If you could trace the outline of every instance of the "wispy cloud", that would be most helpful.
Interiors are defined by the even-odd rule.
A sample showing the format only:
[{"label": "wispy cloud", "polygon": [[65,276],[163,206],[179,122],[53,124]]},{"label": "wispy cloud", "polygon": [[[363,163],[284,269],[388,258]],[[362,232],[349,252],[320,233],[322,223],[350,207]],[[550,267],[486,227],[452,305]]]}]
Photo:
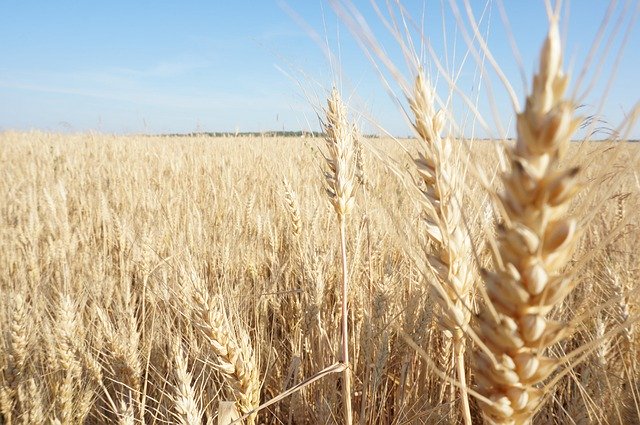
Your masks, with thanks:
[{"label": "wispy cloud", "polygon": [[256,40],[267,41],[272,41],[286,39],[301,39],[305,41],[309,39],[306,33],[300,30],[297,30],[293,28],[289,28],[273,27],[275,28],[268,29],[264,31],[255,37]]},{"label": "wispy cloud", "polygon": [[157,77],[162,78],[183,76],[195,70],[207,68],[213,65],[210,62],[202,60],[197,60],[195,61],[174,61],[160,62],[150,67],[141,69],[119,67],[111,68],[109,73],[117,75],[141,78],[153,78]]},{"label": "wispy cloud", "polygon": [[0,79],[0,88],[35,92],[88,97],[103,100],[123,102],[136,105],[157,107],[161,108],[208,111],[236,109],[241,110],[269,109],[274,107],[274,99],[266,96],[246,95],[235,93],[215,93],[203,91],[197,94],[179,94],[164,90],[139,87],[128,88],[116,87],[105,88],[101,87],[91,87],[65,84],[4,80]]},{"label": "wispy cloud", "polygon": [[105,69],[83,70],[75,70],[67,72],[58,72],[35,71],[4,75],[0,74],[0,87],[7,89],[24,90],[35,92],[84,96],[110,100],[125,101],[140,104],[189,107],[201,107],[204,101],[200,101],[192,96],[178,96],[166,93],[163,88],[165,80],[170,81],[174,79],[184,80],[191,72],[211,66],[209,62],[201,60],[167,61],[157,63],[145,68],[113,67]]}]

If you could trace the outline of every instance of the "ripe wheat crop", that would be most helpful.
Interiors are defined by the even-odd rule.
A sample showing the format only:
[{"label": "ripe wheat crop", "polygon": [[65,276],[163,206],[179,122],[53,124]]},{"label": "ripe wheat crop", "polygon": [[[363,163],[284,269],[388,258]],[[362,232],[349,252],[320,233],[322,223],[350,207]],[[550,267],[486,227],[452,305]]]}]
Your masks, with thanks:
[{"label": "ripe wheat crop", "polygon": [[[576,135],[582,122],[565,70],[557,14],[550,13],[550,27],[522,110],[514,111],[516,140],[473,141],[458,134],[454,116],[438,96],[436,82],[418,65],[403,87],[407,127],[415,138],[362,137],[354,112],[337,89],[329,91],[321,120],[323,134],[315,138],[123,136],[4,131],[0,139],[0,424],[169,423],[192,424],[424,424],[447,423],[544,424],[640,424],[637,319],[639,268],[640,145],[622,140],[594,141]],[[402,85],[402,77],[369,39],[364,43]]]}]

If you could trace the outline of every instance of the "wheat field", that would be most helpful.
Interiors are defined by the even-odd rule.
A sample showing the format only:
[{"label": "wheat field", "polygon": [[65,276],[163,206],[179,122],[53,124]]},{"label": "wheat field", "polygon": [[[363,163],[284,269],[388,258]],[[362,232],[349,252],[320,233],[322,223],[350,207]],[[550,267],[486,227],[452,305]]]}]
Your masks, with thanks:
[{"label": "wheat field", "polygon": [[[2,294],[1,405],[2,423],[216,423],[220,401],[233,401],[245,414],[340,360],[340,246],[335,215],[322,187],[321,139],[112,136],[91,134],[4,133],[0,137],[0,230],[0,282]],[[362,182],[348,221],[349,292],[353,414],[357,423],[456,423],[459,418],[456,387],[433,371],[434,364],[448,376],[453,367],[449,340],[441,333],[441,308],[430,290],[430,276],[416,259],[430,250],[418,202],[407,193],[406,182],[364,149],[359,160]],[[639,168],[637,144],[589,143],[571,146],[571,160],[583,163],[592,188],[575,202],[585,213],[585,234],[571,261],[578,283],[574,292],[552,314],[570,321],[574,334],[552,350],[558,355],[588,346],[553,387],[553,394],[536,416],[541,423],[635,423],[639,422],[636,323],[638,265],[637,182],[632,171]],[[340,374],[328,374],[247,419],[261,423],[341,423]],[[469,235],[481,266],[491,261],[486,236],[491,216],[490,199],[469,175],[467,212]],[[410,158],[392,140],[375,139],[368,144],[387,151],[406,176],[412,175]],[[484,142],[476,143],[476,161],[489,169],[496,163],[493,149]],[[474,422],[481,420],[476,400],[469,398]]]},{"label": "wheat field", "polygon": [[[514,138],[465,137],[465,124],[456,123],[450,100],[455,94],[468,101],[450,79],[448,101],[438,97],[437,84],[421,63],[405,21],[408,40],[394,27],[410,72],[405,77],[368,33],[356,11],[331,3],[377,66],[384,67],[400,90],[394,94],[414,137],[364,136],[338,84],[327,91],[326,104],[315,106],[322,131],[313,137],[281,137],[276,134],[216,137],[203,134],[178,136],[0,131],[0,424],[385,424],[640,424],[638,315],[640,176],[640,144],[625,140],[639,114],[636,106],[606,140],[597,140],[599,116],[582,116],[581,97],[571,90],[571,75],[565,71],[558,7],[546,2],[549,27],[522,108],[512,92]],[[474,120],[487,126],[475,104],[469,108]],[[488,55],[488,48],[475,39],[469,46]]]}]

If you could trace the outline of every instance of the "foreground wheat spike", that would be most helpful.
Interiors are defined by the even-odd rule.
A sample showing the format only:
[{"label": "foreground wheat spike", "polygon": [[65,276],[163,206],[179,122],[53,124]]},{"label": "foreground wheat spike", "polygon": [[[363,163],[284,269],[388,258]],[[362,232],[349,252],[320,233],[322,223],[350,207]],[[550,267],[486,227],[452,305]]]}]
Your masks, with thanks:
[{"label": "foreground wheat spike", "polygon": [[177,340],[172,347],[173,357],[175,365],[176,389],[175,399],[176,411],[176,419],[179,424],[184,425],[193,425],[202,423],[202,414],[197,403],[195,390],[192,384],[192,375],[188,368],[188,359],[182,347],[181,341]]},{"label": "foreground wheat spike", "polygon": [[503,221],[498,227],[498,246],[497,271],[484,273],[487,294],[498,315],[494,318],[486,308],[480,316],[478,332],[492,354],[480,352],[475,359],[475,372],[479,392],[494,402],[480,404],[486,418],[495,424],[528,424],[542,399],[541,382],[557,369],[560,360],[548,356],[548,348],[565,336],[568,327],[547,317],[548,313],[566,297],[573,287],[571,280],[562,271],[576,242],[576,220],[566,216],[568,205],[578,189],[576,182],[578,168],[562,169],[559,164],[580,121],[574,116],[575,104],[563,98],[568,79],[561,70],[561,47],[557,16],[552,16],[547,38],[541,52],[539,71],[534,77],[532,92],[527,99],[525,110],[517,115],[517,142],[509,153],[512,170],[503,177],[504,191],[500,197],[503,210]]},{"label": "foreground wheat spike", "polygon": [[[258,407],[260,396],[260,384],[254,359],[254,352],[247,339],[238,340],[226,320],[224,312],[214,304],[206,292],[194,291],[193,302],[194,322],[206,338],[212,351],[217,357],[218,363],[213,366],[221,373],[232,392],[240,411],[246,414]],[[255,414],[248,418],[247,423],[251,424],[255,422]]]},{"label": "foreground wheat spike", "polygon": [[469,306],[474,280],[469,262],[472,257],[472,249],[469,237],[465,231],[460,203],[456,196],[461,196],[463,187],[462,180],[462,172],[452,153],[452,139],[440,137],[443,125],[442,112],[435,112],[433,90],[426,82],[421,69],[415,80],[413,97],[408,99],[412,111],[415,117],[414,128],[421,143],[422,150],[415,162],[425,186],[423,190],[428,238],[432,245],[434,253],[429,255],[428,260],[436,278],[436,291],[445,314],[443,321],[446,336],[453,339],[453,347],[458,379],[461,385],[461,412],[466,424],[472,424],[466,388],[465,363],[465,330],[469,323],[471,315]]},{"label": "foreground wheat spike", "polygon": [[328,154],[325,158],[327,166],[325,173],[326,187],[327,193],[337,215],[340,227],[342,262],[342,362],[346,367],[343,373],[343,397],[344,423],[350,425],[353,421],[351,402],[351,370],[349,366],[348,331],[348,272],[346,250],[346,218],[353,208],[355,200],[354,196],[356,188],[355,179],[355,161],[354,131],[348,122],[346,108],[340,97],[338,91],[334,88],[329,99],[326,114],[326,121],[323,126],[325,131]]},{"label": "foreground wheat spike", "polygon": [[338,216],[343,218],[349,215],[354,206],[356,189],[355,178],[356,170],[354,164],[355,149],[354,130],[348,122],[346,108],[337,90],[333,89],[330,97],[327,102],[326,121],[323,126],[326,134],[325,139],[329,155],[325,158],[327,167],[325,174],[327,192],[331,202]]}]

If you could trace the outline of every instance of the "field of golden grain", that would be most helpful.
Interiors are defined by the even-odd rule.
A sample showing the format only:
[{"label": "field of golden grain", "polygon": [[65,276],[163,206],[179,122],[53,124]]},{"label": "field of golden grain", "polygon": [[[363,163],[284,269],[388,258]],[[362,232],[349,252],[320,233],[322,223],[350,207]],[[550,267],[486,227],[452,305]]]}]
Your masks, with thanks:
[{"label": "field of golden grain", "polygon": [[[342,424],[342,377],[340,365],[340,286],[342,281],[339,225],[325,190],[323,139],[113,136],[93,134],[4,133],[0,134],[0,324],[0,423],[149,423],[222,423],[218,413],[226,406],[243,414],[281,395],[280,399],[246,420],[268,424]],[[366,140],[358,150],[356,203],[346,220],[351,388],[354,422],[364,424],[457,423],[461,418],[451,338],[443,331],[443,309],[430,281],[435,279],[424,263],[434,249],[420,196],[414,193],[420,179],[411,159],[418,142],[405,141],[409,154],[391,139]],[[636,423],[640,422],[637,323],[639,267],[638,187],[639,146],[626,143],[573,143],[566,164],[581,164],[584,189],[572,202],[569,210],[579,218],[580,241],[568,264],[576,288],[550,314],[571,331],[549,350],[564,361],[545,384],[548,399],[537,411],[537,424]],[[460,152],[470,155],[461,198],[466,237],[473,249],[463,259],[475,281],[491,263],[492,244],[495,240],[493,194],[501,191],[495,142],[467,142]],[[481,414],[473,390],[477,374],[470,364],[478,345],[470,338],[465,349],[473,423],[480,423]],[[480,283],[470,302],[471,322],[475,327],[477,306],[487,303]],[[492,188],[483,187],[476,170],[483,170]],[[325,373],[300,389],[295,387],[325,369]]]}]

